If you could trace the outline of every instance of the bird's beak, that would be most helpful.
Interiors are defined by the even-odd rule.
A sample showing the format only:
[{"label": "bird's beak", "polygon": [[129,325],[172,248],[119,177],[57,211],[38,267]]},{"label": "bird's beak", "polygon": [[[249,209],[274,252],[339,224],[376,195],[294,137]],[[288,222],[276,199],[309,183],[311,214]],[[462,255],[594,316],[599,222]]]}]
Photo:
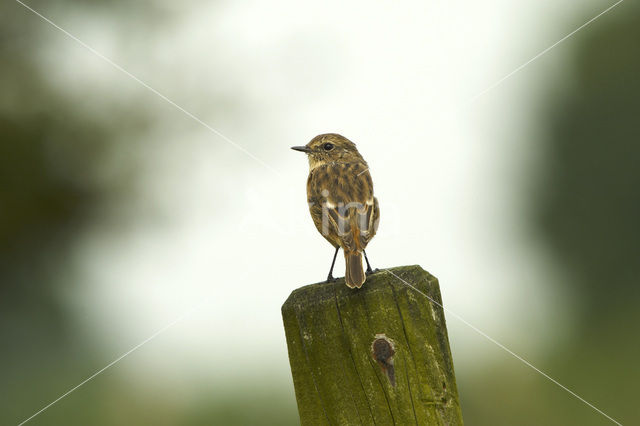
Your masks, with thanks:
[{"label": "bird's beak", "polygon": [[291,149],[302,152],[308,153],[312,150],[306,146],[292,146]]}]

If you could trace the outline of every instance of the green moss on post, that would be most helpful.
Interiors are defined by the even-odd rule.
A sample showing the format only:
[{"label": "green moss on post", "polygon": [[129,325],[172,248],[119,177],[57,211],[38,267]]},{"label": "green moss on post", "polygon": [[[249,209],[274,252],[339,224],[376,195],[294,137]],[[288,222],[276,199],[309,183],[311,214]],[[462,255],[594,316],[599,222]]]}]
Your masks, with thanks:
[{"label": "green moss on post", "polygon": [[[463,425],[443,310],[439,306],[403,283],[391,274],[383,270],[368,277],[362,289],[353,290],[346,287],[343,279],[333,283],[322,283],[306,286],[294,291],[283,305],[282,311],[295,390],[302,425],[416,424],[423,425]],[[389,269],[440,304],[441,298],[437,279],[417,265]]]}]

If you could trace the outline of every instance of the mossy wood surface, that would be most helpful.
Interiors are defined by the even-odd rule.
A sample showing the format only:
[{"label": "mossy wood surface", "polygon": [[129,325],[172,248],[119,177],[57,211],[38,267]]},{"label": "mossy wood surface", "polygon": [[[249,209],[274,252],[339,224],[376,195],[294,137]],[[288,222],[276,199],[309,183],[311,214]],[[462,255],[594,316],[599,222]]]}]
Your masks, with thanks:
[{"label": "mossy wood surface", "polygon": [[[300,418],[303,425],[372,425],[463,425],[443,309],[387,272],[382,270],[368,277],[362,289],[349,289],[341,278],[338,282],[313,284],[294,290],[283,306],[282,310],[290,361]],[[437,279],[418,266],[406,266],[389,269],[440,304],[441,298]],[[375,359],[372,353],[372,343],[382,336],[392,342],[394,354],[389,367]]]}]

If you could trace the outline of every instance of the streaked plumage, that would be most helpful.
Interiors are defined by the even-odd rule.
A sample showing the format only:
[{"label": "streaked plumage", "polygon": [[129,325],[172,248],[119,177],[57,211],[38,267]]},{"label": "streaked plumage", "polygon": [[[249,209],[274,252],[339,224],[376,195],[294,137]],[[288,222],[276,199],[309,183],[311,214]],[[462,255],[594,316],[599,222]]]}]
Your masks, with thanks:
[{"label": "streaked plumage", "polygon": [[361,156],[352,142],[338,134],[323,134],[312,139],[306,146],[292,148],[308,153],[310,170],[307,182],[307,195],[311,216],[317,229],[336,249],[343,248],[346,265],[345,281],[349,287],[361,287],[366,279],[362,264],[362,253],[376,232],[379,220],[379,209],[378,202],[373,193],[373,185],[366,161]]}]

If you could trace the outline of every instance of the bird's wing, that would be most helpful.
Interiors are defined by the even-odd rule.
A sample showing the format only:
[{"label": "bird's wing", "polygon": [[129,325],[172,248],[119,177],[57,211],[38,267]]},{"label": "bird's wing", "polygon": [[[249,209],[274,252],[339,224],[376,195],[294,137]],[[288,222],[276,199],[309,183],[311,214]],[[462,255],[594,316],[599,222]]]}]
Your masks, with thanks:
[{"label": "bird's wing", "polygon": [[362,163],[337,163],[316,168],[310,176],[308,189],[310,196],[310,202],[317,203],[322,206],[322,228],[320,232],[327,237],[327,233],[339,240],[340,244],[346,252],[363,250],[375,233],[376,224],[377,201],[373,196],[373,190],[371,178],[366,165]]}]

